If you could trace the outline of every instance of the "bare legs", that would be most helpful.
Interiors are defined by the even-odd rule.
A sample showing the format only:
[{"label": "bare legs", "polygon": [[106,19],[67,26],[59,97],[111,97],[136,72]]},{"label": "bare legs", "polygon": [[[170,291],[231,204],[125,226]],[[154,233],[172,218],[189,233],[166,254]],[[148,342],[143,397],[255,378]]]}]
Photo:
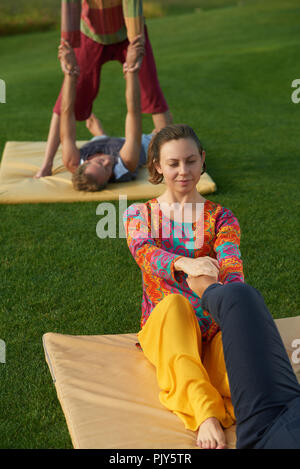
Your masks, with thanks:
[{"label": "bare legs", "polygon": [[165,113],[160,113],[152,114],[152,116],[154,127],[154,132],[156,132],[160,131],[160,130],[173,122],[172,115],[168,109]]},{"label": "bare legs", "polygon": [[98,136],[105,135],[105,132],[101,122],[96,116],[92,113],[88,119],[86,121],[86,126],[90,132],[93,136]]}]

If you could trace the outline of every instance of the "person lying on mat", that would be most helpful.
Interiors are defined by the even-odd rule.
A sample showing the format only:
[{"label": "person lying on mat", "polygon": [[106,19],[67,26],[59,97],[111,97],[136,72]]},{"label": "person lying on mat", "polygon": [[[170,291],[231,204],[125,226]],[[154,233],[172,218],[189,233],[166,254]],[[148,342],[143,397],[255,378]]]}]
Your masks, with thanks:
[{"label": "person lying on mat", "polygon": [[[86,121],[86,125],[89,130],[94,126],[95,117],[92,113],[93,103],[98,95],[101,79],[101,72],[105,63],[112,60],[122,64],[126,61],[126,55],[129,43],[133,41],[136,35],[140,34],[145,48],[145,53],[137,57],[136,66],[140,67],[139,78],[141,93],[141,113],[151,114],[155,129],[162,126],[160,121],[171,123],[172,119],[169,108],[160,85],[157,73],[155,60],[143,13],[143,0],[61,0],[61,37],[69,41],[70,45],[75,49],[76,58],[81,71],[79,79],[77,80],[76,95],[75,116],[77,121]],[[53,161],[60,142],[61,91],[55,103],[51,120],[44,159],[42,166],[36,174],[36,178],[50,176],[52,172]]]},{"label": "person lying on mat", "polygon": [[135,179],[139,167],[145,164],[148,145],[152,135],[142,135],[142,127],[140,101],[140,92],[138,76],[138,69],[133,67],[136,63],[137,56],[140,56],[143,51],[143,47],[140,36],[137,36],[128,47],[126,61],[124,65],[124,75],[126,83],[126,95],[127,113],[125,123],[125,138],[109,137],[105,135],[99,119],[94,118],[91,130],[96,137],[79,149],[76,145],[76,123],[74,111],[77,78],[80,73],[74,52],[66,40],[59,47],[59,57],[65,77],[63,87],[60,126],[60,134],[62,149],[62,156],[65,167],[73,174],[72,179],[73,185],[76,190],[97,191],[104,189],[108,182],[125,182]]},{"label": "person lying on mat", "polygon": [[[259,291],[248,285],[239,282],[224,284],[218,283],[217,271],[215,276],[186,277],[187,283],[193,292],[202,298],[201,303],[203,309],[208,311],[221,328],[224,355],[231,392],[231,397],[237,421],[237,439],[236,448],[241,449],[300,449],[300,386],[292,367],[276,325],[264,302],[263,298]],[[206,438],[207,444],[211,444],[211,440]]]},{"label": "person lying on mat", "polygon": [[226,443],[223,429],[235,424],[235,417],[224,359],[220,327],[209,313],[202,307],[200,298],[188,285],[187,278],[202,275],[218,276],[221,283],[244,282],[243,266],[239,249],[240,239],[239,223],[232,211],[206,199],[199,194],[196,187],[201,175],[205,170],[205,151],[193,129],[186,125],[177,124],[166,126],[153,136],[148,149],[148,166],[151,183],[157,184],[164,180],[165,190],[161,196],[150,200],[144,204],[133,204],[123,213],[128,246],[142,273],[143,289],[141,328],[137,338],[145,355],[155,367],[160,391],[159,397],[162,404],[177,415],[188,429],[197,432],[196,444],[201,447],[224,448]]}]

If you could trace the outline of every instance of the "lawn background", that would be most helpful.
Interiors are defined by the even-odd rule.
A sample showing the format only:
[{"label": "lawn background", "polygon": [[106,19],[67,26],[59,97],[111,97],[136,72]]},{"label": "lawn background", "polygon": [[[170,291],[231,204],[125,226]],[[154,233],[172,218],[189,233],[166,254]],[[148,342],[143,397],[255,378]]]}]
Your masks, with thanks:
[{"label": "lawn background", "polygon": [[[246,281],[261,291],[274,318],[299,315],[299,260],[299,126],[300,106],[291,102],[291,82],[299,76],[300,5],[297,0],[276,0],[233,2],[215,2],[213,9],[208,9],[204,1],[200,9],[191,1],[191,13],[179,11],[174,0],[171,9],[160,17],[146,19],[161,83],[176,122],[186,122],[195,128],[206,149],[208,170],[217,184],[218,192],[208,197],[233,210],[240,222],[242,233],[241,248]],[[65,422],[43,354],[42,335],[48,331],[72,334],[106,334],[136,332],[139,328],[141,293],[141,278],[139,270],[130,255],[124,239],[99,239],[96,234],[96,225],[100,218],[96,213],[97,203],[0,205],[1,228],[0,233],[1,259],[0,282],[0,338],[5,340],[7,349],[6,364],[0,364],[0,448],[72,448]],[[7,88],[7,104],[0,104],[0,154],[6,141],[33,141],[46,140],[52,107],[61,84],[62,77],[56,57],[59,33],[56,25],[48,31],[0,37],[0,78],[5,80]],[[111,135],[123,135],[125,114],[124,85],[119,64],[109,63],[102,70],[101,96],[96,99],[94,110]],[[78,139],[87,139],[89,135],[83,123],[78,123]],[[150,116],[144,116],[144,132],[151,131],[152,124]]]}]

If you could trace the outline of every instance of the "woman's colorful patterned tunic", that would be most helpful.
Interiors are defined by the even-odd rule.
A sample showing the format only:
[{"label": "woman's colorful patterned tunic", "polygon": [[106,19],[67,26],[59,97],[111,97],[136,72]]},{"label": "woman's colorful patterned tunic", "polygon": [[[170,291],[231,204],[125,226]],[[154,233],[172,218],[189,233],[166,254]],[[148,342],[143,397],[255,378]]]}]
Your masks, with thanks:
[{"label": "woman's colorful patterned tunic", "polygon": [[142,272],[143,288],[141,327],[145,324],[153,308],[167,295],[174,293],[181,294],[189,299],[195,311],[201,331],[203,341],[209,341],[220,329],[209,314],[201,308],[201,300],[189,287],[186,281],[186,274],[174,270],[174,261],[182,256],[194,258],[202,256],[209,256],[218,260],[219,264],[219,281],[223,283],[244,282],[242,261],[240,255],[240,229],[237,219],[231,211],[218,204],[207,200],[201,204],[200,216],[195,223],[179,223],[172,220],[162,212],[159,202],[154,198],[143,204],[136,203],[127,208],[124,214],[124,220],[128,245],[131,252]]}]

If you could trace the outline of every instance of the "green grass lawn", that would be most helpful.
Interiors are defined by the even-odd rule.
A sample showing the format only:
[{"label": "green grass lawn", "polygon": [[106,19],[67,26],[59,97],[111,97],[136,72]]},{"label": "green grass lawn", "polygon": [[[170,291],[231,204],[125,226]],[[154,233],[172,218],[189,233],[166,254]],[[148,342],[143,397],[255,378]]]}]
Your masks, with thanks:
[{"label": "green grass lawn", "polygon": [[[217,183],[218,191],[208,198],[233,210],[240,222],[242,233],[241,247],[246,281],[261,291],[274,318],[299,315],[298,235],[299,231],[299,192],[300,106],[291,102],[291,82],[300,76],[299,66],[300,8],[298,0],[268,0],[261,2],[255,1],[242,5],[147,20],[162,86],[176,122],[185,122],[194,127],[206,147],[208,171]],[[6,364],[0,364],[0,448],[71,448],[70,438],[43,353],[42,335],[49,331],[71,334],[105,334],[135,332],[139,329],[141,295],[141,277],[124,239],[99,239],[96,234],[96,225],[100,218],[96,213],[97,203],[85,203],[0,206],[1,229],[0,234],[1,258],[0,283],[0,338],[5,340],[7,349]],[[6,141],[46,141],[52,107],[61,84],[62,77],[56,57],[59,31],[2,37],[0,43],[1,68],[0,77],[7,85],[7,104],[0,104],[0,154]],[[110,62],[103,68],[101,95],[97,99],[94,110],[102,119],[105,129],[113,135],[124,134],[124,86],[120,65]],[[83,123],[78,123],[78,139],[87,139],[89,135]],[[150,116],[144,116],[144,131],[151,131],[152,124]]]},{"label": "green grass lawn", "polygon": [[[19,0],[15,3],[10,0],[1,0],[0,9],[0,36],[24,33],[35,31],[44,31],[60,27],[60,22],[61,0]],[[190,13],[196,10],[206,10],[230,6],[238,4],[241,0],[186,0],[183,3],[182,0],[143,0],[143,11],[146,18],[152,18],[175,14]],[[244,3],[252,1],[250,0],[242,0]]]}]

